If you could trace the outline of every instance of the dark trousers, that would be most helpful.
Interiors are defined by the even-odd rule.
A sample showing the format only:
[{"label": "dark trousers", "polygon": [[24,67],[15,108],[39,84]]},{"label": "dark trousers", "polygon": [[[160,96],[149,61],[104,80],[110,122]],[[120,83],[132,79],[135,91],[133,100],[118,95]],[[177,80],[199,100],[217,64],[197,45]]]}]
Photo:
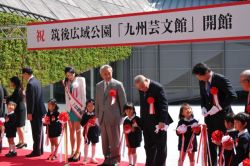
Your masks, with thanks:
[{"label": "dark trousers", "polygon": [[143,131],[144,139],[145,143],[146,159],[146,166],[164,166],[166,165],[167,151],[167,132],[163,131],[161,131],[157,134],[152,132]]},{"label": "dark trousers", "polygon": [[32,153],[39,155],[42,155],[43,153],[43,128],[42,119],[37,118],[33,118],[31,122],[32,135],[33,139],[33,149]]},{"label": "dark trousers", "polygon": [[[210,165],[210,162],[208,161],[209,165],[208,163],[209,166],[216,166],[218,165],[218,161],[217,161],[219,153],[218,155],[217,150],[217,145],[213,144],[211,138],[212,134],[215,130],[219,130],[223,132],[227,131],[226,130],[224,124],[224,119],[225,115],[224,111],[222,111],[212,116],[209,116],[205,118],[205,122],[207,126],[208,130],[209,150],[210,148],[211,159],[212,165]],[[207,159],[209,160],[209,158]]]}]

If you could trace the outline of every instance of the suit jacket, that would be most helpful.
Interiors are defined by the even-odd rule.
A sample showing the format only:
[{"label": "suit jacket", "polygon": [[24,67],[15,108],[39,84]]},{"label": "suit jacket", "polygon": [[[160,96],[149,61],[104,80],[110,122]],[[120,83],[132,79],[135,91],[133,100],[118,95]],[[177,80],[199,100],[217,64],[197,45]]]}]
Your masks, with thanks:
[{"label": "suit jacket", "polygon": [[[140,109],[141,117],[143,124],[147,123],[151,119],[154,126],[160,122],[163,122],[168,125],[172,123],[173,121],[171,117],[168,112],[168,105],[167,96],[163,86],[159,83],[152,80],[150,80],[150,83],[148,91],[146,92],[139,91],[140,99]],[[155,101],[154,104],[155,111],[155,115],[150,115],[149,112],[149,105],[147,102],[147,98],[149,97],[153,97]]]},{"label": "suit jacket", "polygon": [[[100,124],[102,124],[104,120],[105,122],[106,123],[110,125],[119,125],[121,121],[121,119],[124,115],[123,110],[123,106],[127,103],[126,94],[122,83],[117,80],[113,79],[112,78],[105,92],[104,91],[104,81],[99,82],[96,86],[96,103],[95,105],[96,115],[98,119]],[[116,100],[114,104],[112,106],[111,104],[112,98],[109,94],[109,93],[111,89],[116,91]]]},{"label": "suit jacket", "polygon": [[44,103],[44,99],[43,94],[42,87],[40,83],[37,79],[33,77],[33,78],[30,79],[27,85],[26,94],[27,112],[28,114],[32,114],[32,117],[35,118],[42,118],[47,112]]},{"label": "suit jacket", "polygon": [[[220,105],[222,108],[224,112],[228,112],[232,111],[231,107],[231,103],[235,100],[237,99],[237,95],[234,90],[229,80],[222,75],[215,73],[213,73],[212,77],[211,88],[215,86],[218,90],[218,98]],[[199,81],[200,88],[201,102],[201,107],[205,107],[207,110],[208,111],[212,108],[214,104],[213,101],[213,96],[210,94],[208,97],[206,90],[206,82],[202,81]]]},{"label": "suit jacket", "polygon": [[0,117],[4,117],[4,113],[5,115],[4,110],[3,108],[4,106],[3,102],[4,98],[4,91],[2,86],[0,84]]}]

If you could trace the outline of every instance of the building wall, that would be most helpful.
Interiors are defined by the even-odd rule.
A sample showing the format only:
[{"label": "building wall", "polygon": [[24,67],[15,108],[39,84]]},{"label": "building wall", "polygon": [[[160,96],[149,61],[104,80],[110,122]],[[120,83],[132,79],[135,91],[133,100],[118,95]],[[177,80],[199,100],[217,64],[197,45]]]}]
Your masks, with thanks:
[{"label": "building wall", "polygon": [[198,80],[192,75],[191,70],[194,65],[199,62],[207,63],[214,71],[225,75],[230,79],[234,87],[238,91],[242,90],[239,84],[239,75],[242,70],[250,68],[249,64],[250,60],[250,41],[225,41],[220,42],[200,43],[178,44],[160,45],[140,47],[134,47],[132,55],[129,59],[122,61],[116,63],[115,68],[117,79],[122,80],[127,91],[128,99],[138,104],[138,93],[133,85],[133,77],[139,74],[143,74],[152,79],[158,81],[164,85],[168,95],[169,101],[188,100],[199,97]]}]

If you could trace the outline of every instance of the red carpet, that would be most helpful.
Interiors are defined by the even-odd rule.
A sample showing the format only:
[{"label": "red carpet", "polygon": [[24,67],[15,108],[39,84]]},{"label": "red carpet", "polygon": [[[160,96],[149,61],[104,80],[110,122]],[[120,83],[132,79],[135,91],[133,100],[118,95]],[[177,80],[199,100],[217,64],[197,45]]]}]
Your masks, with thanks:
[{"label": "red carpet", "polygon": [[[50,161],[46,160],[48,158],[49,154],[50,153],[44,153],[44,155],[38,157],[32,158],[27,158],[24,156],[28,154],[32,151],[26,150],[17,150],[17,157],[9,158],[7,158],[4,156],[7,152],[8,154],[8,148],[3,148],[2,152],[0,155],[0,165],[3,166],[45,166],[49,165],[54,166],[60,166],[64,165],[64,162],[60,163],[59,160]],[[82,165],[83,158],[83,156],[79,162],[71,163],[69,164],[72,165]],[[127,166],[128,164],[129,163],[123,162],[121,162],[120,166]],[[102,159],[98,159],[100,165],[102,163]],[[93,166],[97,164],[95,164],[87,164],[87,166]],[[137,166],[144,166],[144,164],[137,164]]]}]

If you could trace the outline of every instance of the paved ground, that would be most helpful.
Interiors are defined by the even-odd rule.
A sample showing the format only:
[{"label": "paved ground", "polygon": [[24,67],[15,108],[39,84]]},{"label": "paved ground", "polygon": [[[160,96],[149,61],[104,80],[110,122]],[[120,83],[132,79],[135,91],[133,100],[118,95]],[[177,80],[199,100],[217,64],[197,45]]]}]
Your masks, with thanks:
[{"label": "paved ground", "polygon": [[[174,122],[168,129],[168,150],[167,165],[172,166],[177,166],[177,164],[179,153],[177,149],[177,146],[178,138],[175,133],[175,129],[178,122],[178,118],[179,110],[180,106],[169,106],[169,111],[171,115],[174,120]],[[25,129],[26,143],[27,141],[28,145],[27,149],[31,149],[32,147],[32,137],[30,127],[30,123],[27,121]],[[200,107],[198,106],[193,106],[193,110],[195,118],[201,123],[203,123],[203,118],[201,114]],[[144,163],[145,161],[145,154],[143,146],[144,146],[143,142],[142,141],[142,145],[138,150],[138,162],[140,163]],[[102,153],[101,144],[100,142],[97,146],[97,157],[99,158],[103,158]],[[233,109],[235,113],[240,112],[244,110],[244,106],[233,106]],[[127,151],[125,151],[125,155],[122,159],[123,161],[127,161],[127,157],[126,155]],[[4,146],[7,146],[7,140],[8,139],[4,138]],[[45,147],[45,151],[50,151],[50,147],[49,146]],[[64,105],[61,105],[59,110],[63,110]],[[139,115],[139,107],[136,107],[138,114],[136,115]],[[187,159],[186,161],[185,166],[189,165]],[[19,138],[16,138],[16,144]],[[83,144],[82,146],[82,153],[83,151]],[[201,165],[199,162],[197,165]]]}]

